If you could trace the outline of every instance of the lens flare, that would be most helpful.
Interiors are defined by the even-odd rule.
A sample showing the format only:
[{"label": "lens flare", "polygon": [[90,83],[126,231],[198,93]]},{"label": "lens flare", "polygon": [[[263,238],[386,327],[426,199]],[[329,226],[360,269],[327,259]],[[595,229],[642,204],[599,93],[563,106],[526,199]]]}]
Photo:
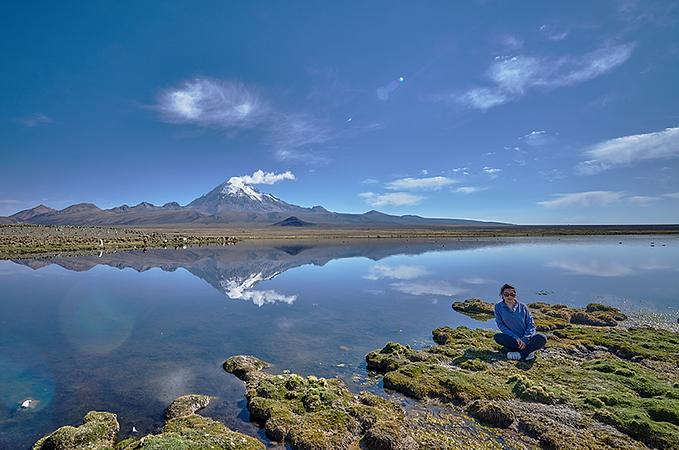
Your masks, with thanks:
[{"label": "lens flare", "polygon": [[401,76],[399,79],[399,82],[403,82],[404,80],[403,76],[402,78]]},{"label": "lens flare", "polygon": [[351,122],[352,120],[351,116],[350,118],[348,118],[347,122]]},{"label": "lens flare", "polygon": [[60,307],[60,322],[63,334],[80,352],[87,354],[107,354],[122,344],[129,336],[133,328],[135,320],[135,314],[123,303],[112,298],[104,291],[88,284],[79,283],[67,293]]},{"label": "lens flare", "polygon": [[382,100],[387,100],[389,96],[389,92],[386,87],[381,87],[377,89],[377,96]]}]

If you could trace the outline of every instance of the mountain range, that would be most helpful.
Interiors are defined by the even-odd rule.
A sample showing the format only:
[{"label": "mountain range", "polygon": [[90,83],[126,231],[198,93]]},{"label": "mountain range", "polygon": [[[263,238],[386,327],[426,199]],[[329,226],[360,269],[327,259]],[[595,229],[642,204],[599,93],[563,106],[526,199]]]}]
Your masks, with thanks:
[{"label": "mountain range", "polygon": [[354,225],[422,226],[429,225],[509,225],[504,223],[457,219],[445,219],[427,218],[411,215],[396,216],[386,214],[373,210],[363,214],[347,214],[331,212],[320,206],[306,208],[290,204],[270,194],[261,191],[237,177],[233,177],[202,196],[183,206],[176,202],[169,202],[160,207],[144,201],[134,206],[125,205],[103,210],[90,203],[79,203],[60,210],[41,205],[4,217],[0,217],[0,224],[72,225],[87,226],[145,226],[158,225],[209,226],[223,224],[233,226],[255,225],[264,226],[270,225],[277,226]]}]

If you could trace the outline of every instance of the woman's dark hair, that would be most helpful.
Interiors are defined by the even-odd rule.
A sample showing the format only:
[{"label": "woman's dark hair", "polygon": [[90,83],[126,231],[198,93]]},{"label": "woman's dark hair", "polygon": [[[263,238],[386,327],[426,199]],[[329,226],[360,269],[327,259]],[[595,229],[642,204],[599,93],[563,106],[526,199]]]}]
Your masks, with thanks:
[{"label": "woman's dark hair", "polygon": [[500,292],[500,296],[502,296],[502,293],[507,289],[512,289],[516,290],[517,289],[513,286],[509,284],[504,284],[501,288]]}]

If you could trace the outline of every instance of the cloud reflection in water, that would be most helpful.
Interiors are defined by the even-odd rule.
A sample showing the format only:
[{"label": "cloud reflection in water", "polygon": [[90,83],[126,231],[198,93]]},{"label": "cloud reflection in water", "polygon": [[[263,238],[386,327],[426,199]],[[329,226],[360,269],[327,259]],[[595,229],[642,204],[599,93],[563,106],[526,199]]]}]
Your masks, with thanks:
[{"label": "cloud reflection in water", "polygon": [[297,299],[297,295],[286,296],[273,290],[268,290],[256,291],[250,290],[260,282],[266,279],[271,279],[278,275],[277,273],[265,278],[262,273],[255,273],[243,279],[227,279],[220,281],[224,292],[230,299],[241,299],[251,301],[258,306],[280,302],[291,304]]},{"label": "cloud reflection in water", "polygon": [[565,270],[568,275],[587,275],[601,277],[618,277],[631,275],[635,275],[637,271],[629,266],[616,261],[592,260],[553,260],[547,263],[547,267],[560,268]]}]

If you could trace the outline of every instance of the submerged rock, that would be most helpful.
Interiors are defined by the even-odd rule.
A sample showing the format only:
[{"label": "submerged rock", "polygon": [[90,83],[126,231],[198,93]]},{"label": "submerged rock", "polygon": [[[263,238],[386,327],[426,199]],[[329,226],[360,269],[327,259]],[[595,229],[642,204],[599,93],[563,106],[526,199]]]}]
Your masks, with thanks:
[{"label": "submerged rock", "polygon": [[407,420],[401,406],[366,391],[355,397],[341,380],[318,378],[311,376],[305,378],[295,374],[271,375],[260,371],[269,365],[250,356],[235,356],[224,362],[224,369],[246,382],[247,407],[251,414],[251,420],[261,423],[270,439],[289,444],[292,449],[307,450],[329,450],[357,448],[362,445],[375,450],[401,450],[416,449],[417,445],[407,433]]},{"label": "submerged rock", "polygon": [[[366,356],[369,370],[383,373],[384,386],[424,402],[442,402],[463,411],[492,426],[510,429],[532,439],[543,448],[567,449],[576,448],[643,448],[647,446],[679,450],[679,384],[675,381],[679,368],[679,334],[651,329],[618,330],[609,325],[625,318],[616,309],[595,305],[579,310],[535,304],[531,308],[542,312],[534,315],[538,329],[557,315],[568,324],[548,335],[548,346],[538,353],[538,360],[513,362],[506,359],[506,351],[493,340],[494,331],[477,329],[440,327],[432,332],[437,345],[420,351],[392,342]],[[580,314],[586,315],[588,322],[599,326],[578,326]],[[469,302],[476,312],[486,307],[476,302]]]}]

